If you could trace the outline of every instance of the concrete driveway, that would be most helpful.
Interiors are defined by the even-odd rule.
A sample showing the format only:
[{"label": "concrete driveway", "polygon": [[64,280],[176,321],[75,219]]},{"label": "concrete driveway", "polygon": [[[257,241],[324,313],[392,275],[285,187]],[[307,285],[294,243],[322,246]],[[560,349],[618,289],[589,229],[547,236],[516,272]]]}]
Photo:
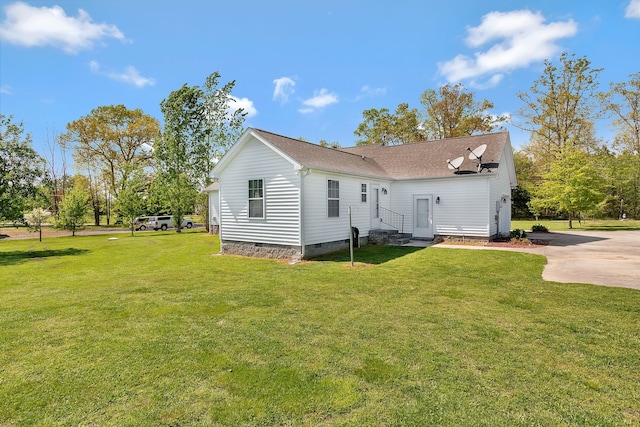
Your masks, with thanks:
[{"label": "concrete driveway", "polygon": [[[543,272],[543,279],[551,281],[566,283],[584,283],[608,286],[633,288],[640,290],[640,231],[629,231],[593,232],[581,231],[579,232],[560,232],[546,233],[549,244],[541,249],[541,253],[547,257],[548,262]],[[529,238],[546,238],[535,233],[530,233]]]},{"label": "concrete driveway", "polygon": [[478,248],[500,250],[513,250],[543,255],[547,257],[547,262],[542,275],[544,280],[566,283],[582,283],[616,287],[622,287],[640,290],[640,231],[616,231],[608,232],[586,231],[571,232],[529,233],[527,237],[534,239],[544,240],[548,241],[548,245],[531,248],[508,248],[461,246],[445,245],[451,247]]}]

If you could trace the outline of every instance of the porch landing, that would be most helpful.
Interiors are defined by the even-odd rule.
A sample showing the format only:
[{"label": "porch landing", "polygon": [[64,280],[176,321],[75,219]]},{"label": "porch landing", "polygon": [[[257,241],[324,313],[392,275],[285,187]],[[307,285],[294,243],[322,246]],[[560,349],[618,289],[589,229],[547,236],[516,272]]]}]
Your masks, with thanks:
[{"label": "porch landing", "polygon": [[390,229],[378,229],[369,231],[369,244],[406,246],[423,247],[427,247],[433,244],[432,240],[413,239],[411,233],[399,233],[398,230]]}]

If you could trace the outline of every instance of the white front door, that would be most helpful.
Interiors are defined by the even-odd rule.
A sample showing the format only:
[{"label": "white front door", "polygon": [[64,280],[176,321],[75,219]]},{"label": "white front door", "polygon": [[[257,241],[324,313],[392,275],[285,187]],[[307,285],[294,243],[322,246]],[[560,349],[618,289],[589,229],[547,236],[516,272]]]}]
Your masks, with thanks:
[{"label": "white front door", "polygon": [[413,232],[413,237],[424,238],[433,238],[433,232],[432,201],[432,195],[414,195],[414,209]]},{"label": "white front door", "polygon": [[370,203],[371,211],[371,229],[380,229],[380,187],[377,185],[371,185],[371,193],[370,197],[371,197]]}]

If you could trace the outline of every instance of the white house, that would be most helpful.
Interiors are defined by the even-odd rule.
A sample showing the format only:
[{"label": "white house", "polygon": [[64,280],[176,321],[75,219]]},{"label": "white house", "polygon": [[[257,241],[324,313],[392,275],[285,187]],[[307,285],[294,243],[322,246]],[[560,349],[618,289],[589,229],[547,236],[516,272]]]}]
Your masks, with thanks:
[{"label": "white house", "polygon": [[411,234],[413,239],[432,239],[436,236],[454,236],[490,239],[510,232],[511,189],[517,185],[509,134],[505,132],[393,146],[370,145],[333,149],[255,129],[249,127],[214,168],[212,174],[219,187],[210,187],[210,205],[217,218],[210,218],[212,224],[219,223],[221,252],[256,256],[303,259],[349,246],[350,226],[358,228],[361,241],[366,241],[373,230],[392,229]]}]

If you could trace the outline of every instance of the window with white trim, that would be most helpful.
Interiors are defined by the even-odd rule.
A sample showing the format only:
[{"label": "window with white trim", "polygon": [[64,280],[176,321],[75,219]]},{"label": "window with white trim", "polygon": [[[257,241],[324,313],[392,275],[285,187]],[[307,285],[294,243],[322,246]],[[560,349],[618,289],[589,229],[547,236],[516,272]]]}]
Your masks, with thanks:
[{"label": "window with white trim", "polygon": [[367,184],[361,184],[361,201],[362,203],[366,203],[367,201]]},{"label": "window with white trim", "polygon": [[248,190],[249,210],[248,214],[249,218],[264,218],[264,194],[263,179],[252,179],[248,181]]},{"label": "window with white trim", "polygon": [[327,194],[328,202],[328,217],[339,217],[339,181],[335,180],[328,180]]}]

